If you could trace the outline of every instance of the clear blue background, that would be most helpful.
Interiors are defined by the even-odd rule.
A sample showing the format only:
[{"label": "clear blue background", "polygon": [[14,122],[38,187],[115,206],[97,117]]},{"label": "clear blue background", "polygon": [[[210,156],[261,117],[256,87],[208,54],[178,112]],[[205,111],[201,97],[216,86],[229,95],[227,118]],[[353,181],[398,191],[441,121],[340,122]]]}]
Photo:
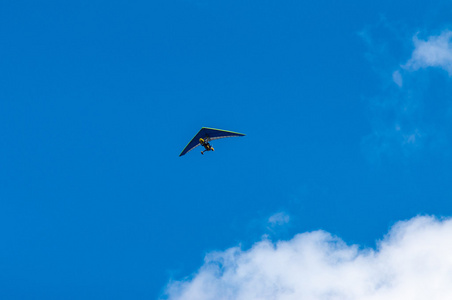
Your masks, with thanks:
[{"label": "clear blue background", "polygon": [[[296,233],[323,228],[348,242],[372,247],[394,222],[421,214],[452,215],[451,158],[443,148],[443,152],[424,147],[407,155],[398,151],[372,159],[373,151],[363,144],[375,129],[374,121],[384,122],[392,116],[378,116],[372,108],[372,99],[394,93],[382,80],[410,58],[413,48],[411,37],[419,31],[421,39],[448,28],[452,5],[425,1],[273,1],[264,0],[76,1],[1,1],[0,7],[0,299],[158,299],[170,279],[182,279],[201,266],[205,253],[241,244],[246,248],[266,233],[274,240],[290,238]],[[446,71],[421,69],[419,77],[433,79],[424,84],[427,94],[418,96],[426,108],[421,123],[443,130],[449,138],[452,126],[443,109],[450,107],[450,81]],[[248,136],[214,141],[215,152],[200,156],[198,148],[181,158],[179,152],[202,126],[242,132]],[[269,228],[267,218],[280,211],[290,216],[290,223],[280,228]],[[370,35],[374,48],[365,41]]]}]

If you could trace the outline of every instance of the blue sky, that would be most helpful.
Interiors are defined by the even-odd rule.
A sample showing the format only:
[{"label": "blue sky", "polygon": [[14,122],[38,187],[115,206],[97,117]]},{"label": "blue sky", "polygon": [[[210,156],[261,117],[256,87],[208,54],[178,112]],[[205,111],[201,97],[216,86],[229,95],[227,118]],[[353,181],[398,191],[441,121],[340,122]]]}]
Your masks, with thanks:
[{"label": "blue sky", "polygon": [[[451,158],[452,108],[451,103],[452,45],[450,38],[452,5],[446,1],[396,1],[285,1],[217,1],[195,0],[149,1],[98,1],[63,3],[55,1],[3,1],[0,6],[0,299],[155,299],[166,296],[167,283],[189,278],[204,264],[204,255],[240,245],[246,250],[265,236],[272,241],[289,240],[296,234],[321,229],[359,247],[375,247],[394,223],[421,215],[452,216]],[[197,149],[182,158],[177,155],[202,126],[244,132],[246,137],[214,141],[215,152],[201,156]]]}]

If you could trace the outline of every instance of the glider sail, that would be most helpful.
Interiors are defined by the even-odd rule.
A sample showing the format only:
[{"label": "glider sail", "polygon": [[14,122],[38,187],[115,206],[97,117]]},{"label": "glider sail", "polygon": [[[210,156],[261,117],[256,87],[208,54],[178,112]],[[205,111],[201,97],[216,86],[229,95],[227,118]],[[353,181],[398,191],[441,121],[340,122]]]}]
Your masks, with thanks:
[{"label": "glider sail", "polygon": [[192,139],[183,150],[179,156],[183,156],[184,155],[195,148],[200,145],[199,138],[206,139],[208,141],[224,138],[239,136],[245,136],[245,134],[229,131],[224,130],[205,127],[203,127]]}]

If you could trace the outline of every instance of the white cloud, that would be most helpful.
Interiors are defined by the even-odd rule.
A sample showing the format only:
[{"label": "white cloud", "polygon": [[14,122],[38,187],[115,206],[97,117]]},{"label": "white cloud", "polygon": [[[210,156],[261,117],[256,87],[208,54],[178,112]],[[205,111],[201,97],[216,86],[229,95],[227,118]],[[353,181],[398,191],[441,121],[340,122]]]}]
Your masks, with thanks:
[{"label": "white cloud", "polygon": [[324,231],[317,231],[300,234],[288,241],[280,241],[275,244],[268,240],[259,241],[250,250],[243,250],[237,247],[225,251],[208,254],[201,269],[190,279],[169,283],[166,298],[173,300],[179,299],[190,300],[224,300],[228,299],[241,300],[293,300],[297,299],[322,300],[358,299],[362,300],[439,299],[452,299],[452,219],[441,220],[431,217],[417,217],[410,220],[397,223],[379,244],[377,250],[360,248],[356,245],[348,245],[338,238]]},{"label": "white cloud", "polygon": [[430,36],[426,41],[419,40],[416,35],[413,39],[415,47],[411,58],[403,67],[410,70],[417,70],[421,68],[434,67],[438,67],[447,71],[452,77],[452,44],[451,40],[452,36],[452,31],[447,30],[438,36]]}]

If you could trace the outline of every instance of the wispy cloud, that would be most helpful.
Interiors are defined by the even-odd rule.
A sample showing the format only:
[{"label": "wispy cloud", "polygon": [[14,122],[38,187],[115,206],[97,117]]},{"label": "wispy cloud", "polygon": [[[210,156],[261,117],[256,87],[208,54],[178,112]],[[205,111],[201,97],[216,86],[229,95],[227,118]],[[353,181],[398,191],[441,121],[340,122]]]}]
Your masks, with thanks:
[{"label": "wispy cloud", "polygon": [[290,216],[287,214],[283,212],[279,212],[269,217],[268,221],[269,225],[274,226],[278,226],[283,225],[289,223],[290,219]]},{"label": "wispy cloud", "polygon": [[393,72],[392,77],[393,81],[400,87],[404,86],[403,85],[403,81],[402,76],[399,70],[397,70]]},{"label": "wispy cloud", "polygon": [[431,36],[426,39],[428,40],[420,40],[416,34],[413,39],[415,48],[410,59],[403,67],[409,70],[417,70],[421,68],[434,67],[438,67],[446,70],[452,77],[452,31],[447,30],[436,36]]},{"label": "wispy cloud", "polygon": [[[385,19],[380,26],[367,30],[365,34],[359,34],[369,48],[370,64],[381,78],[381,91],[369,99],[369,114],[372,124],[372,132],[362,139],[363,150],[370,161],[379,162],[386,158],[393,159],[403,162],[426,150],[435,151],[435,155],[447,152],[444,147],[448,144],[446,136],[448,129],[443,126],[447,117],[446,113],[450,108],[450,94],[445,90],[446,94],[440,95],[440,82],[435,82],[430,79],[433,74],[417,72],[421,68],[434,67],[444,69],[452,76],[452,31],[446,30],[439,35],[431,35],[424,40],[418,39],[419,33],[414,36],[398,33]],[[397,56],[394,49],[403,49]],[[443,111],[435,109],[440,106],[446,107]],[[380,36],[380,40],[373,39],[373,35]],[[387,40],[381,41],[381,36],[387,37]],[[399,55],[405,51],[406,55]],[[432,94],[432,90],[438,91]]]},{"label": "wispy cloud", "polygon": [[171,282],[168,286],[166,298],[173,300],[179,299],[190,300],[225,300],[282,299],[286,300],[305,299],[359,299],[363,300],[436,299],[452,299],[452,219],[441,220],[431,217],[417,217],[410,220],[397,223],[378,245],[377,249],[363,249],[355,245],[348,245],[340,239],[324,231],[316,231],[296,235],[292,240],[273,243],[268,240],[259,241],[250,249],[231,248],[222,252],[210,253],[205,259],[205,263],[191,279]]}]

